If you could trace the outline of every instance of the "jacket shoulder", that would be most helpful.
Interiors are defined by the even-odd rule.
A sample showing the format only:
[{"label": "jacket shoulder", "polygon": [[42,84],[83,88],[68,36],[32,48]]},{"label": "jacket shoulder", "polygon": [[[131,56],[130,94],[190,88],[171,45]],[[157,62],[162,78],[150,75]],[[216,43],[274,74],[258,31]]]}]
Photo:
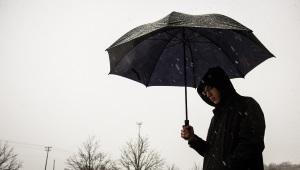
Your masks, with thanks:
[{"label": "jacket shoulder", "polygon": [[250,104],[258,104],[258,103],[254,98],[247,96],[239,96],[238,99],[238,101],[243,103],[247,105]]},{"label": "jacket shoulder", "polygon": [[237,101],[239,101],[241,106],[243,109],[242,109],[246,114],[247,116],[247,113],[251,114],[252,116],[256,116],[263,115],[263,112],[259,104],[254,98],[246,96],[240,96],[240,99]]},{"label": "jacket shoulder", "polygon": [[255,110],[261,110],[260,106],[257,101],[253,98],[248,96],[238,96],[236,101],[235,104],[236,108],[241,112],[245,112]]}]

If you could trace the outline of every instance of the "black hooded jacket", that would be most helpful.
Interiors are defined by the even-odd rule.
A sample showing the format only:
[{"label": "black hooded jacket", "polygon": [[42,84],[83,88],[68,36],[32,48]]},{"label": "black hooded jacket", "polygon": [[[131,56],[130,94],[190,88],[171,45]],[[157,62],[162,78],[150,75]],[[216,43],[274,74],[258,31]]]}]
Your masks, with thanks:
[{"label": "black hooded jacket", "polygon": [[[215,107],[213,111],[214,114],[211,121],[206,141],[195,135],[188,142],[191,147],[204,157],[203,170],[263,170],[263,163],[262,152],[264,149],[264,144],[265,122],[263,113],[258,103],[253,98],[241,96],[237,94],[230,80],[224,71],[221,68],[217,67],[216,68],[212,68],[206,73],[197,89],[198,92],[202,99],[209,104]],[[219,89],[221,96],[221,101],[216,105],[209,100],[206,96],[203,96],[202,91],[206,84]]]}]

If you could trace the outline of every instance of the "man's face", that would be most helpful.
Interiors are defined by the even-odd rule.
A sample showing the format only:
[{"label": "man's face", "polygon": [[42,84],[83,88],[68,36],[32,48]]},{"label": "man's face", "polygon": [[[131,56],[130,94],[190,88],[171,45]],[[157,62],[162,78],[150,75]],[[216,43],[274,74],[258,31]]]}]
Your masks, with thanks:
[{"label": "man's face", "polygon": [[220,102],[221,98],[220,92],[217,88],[209,86],[205,86],[204,90],[203,90],[202,94],[210,99],[214,104],[218,104]]}]

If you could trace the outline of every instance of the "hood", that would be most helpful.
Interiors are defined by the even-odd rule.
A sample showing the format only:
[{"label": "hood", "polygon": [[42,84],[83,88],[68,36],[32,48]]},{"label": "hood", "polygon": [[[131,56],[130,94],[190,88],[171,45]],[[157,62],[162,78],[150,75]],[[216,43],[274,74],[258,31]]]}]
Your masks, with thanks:
[{"label": "hood", "polygon": [[[217,107],[223,105],[226,100],[232,96],[233,96],[237,93],[236,92],[229,78],[222,68],[218,67],[212,67],[214,68],[210,68],[205,75],[204,75],[197,88],[197,91],[201,98],[208,104],[212,106]],[[217,105],[213,103],[210,99],[202,94],[203,88],[207,85],[217,88],[220,92],[221,96],[220,104],[219,102]]]}]

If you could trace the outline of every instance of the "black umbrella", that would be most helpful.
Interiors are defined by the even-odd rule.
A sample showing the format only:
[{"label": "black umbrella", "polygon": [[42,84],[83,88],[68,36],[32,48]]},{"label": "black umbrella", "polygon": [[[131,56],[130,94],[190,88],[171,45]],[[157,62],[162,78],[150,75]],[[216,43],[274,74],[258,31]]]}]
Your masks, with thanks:
[{"label": "black umbrella", "polygon": [[133,80],[148,86],[185,86],[185,105],[186,119],[185,124],[188,124],[187,97],[187,87],[192,87],[196,88],[208,68],[218,66],[224,69],[230,78],[244,77],[249,71],[265,60],[273,56],[253,34],[251,30],[231,18],[219,14],[197,15],[189,15],[177,12],[173,12],[158,21],[137,27],[128,32],[120,38],[107,49],[110,61],[110,74],[119,75]]}]

